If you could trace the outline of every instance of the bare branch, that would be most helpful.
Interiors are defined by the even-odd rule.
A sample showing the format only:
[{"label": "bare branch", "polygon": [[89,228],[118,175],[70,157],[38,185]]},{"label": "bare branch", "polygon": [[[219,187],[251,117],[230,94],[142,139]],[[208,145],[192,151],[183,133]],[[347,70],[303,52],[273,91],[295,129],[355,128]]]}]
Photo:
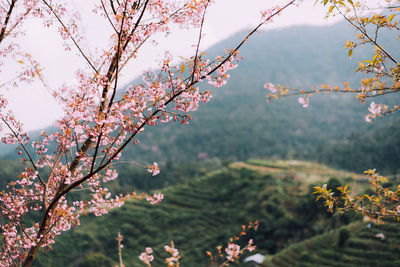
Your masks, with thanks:
[{"label": "bare branch", "polygon": [[118,32],[115,27],[109,16],[108,12],[103,2],[103,0],[101,0],[101,4],[105,14],[110,24],[116,33],[118,33]]},{"label": "bare branch", "polygon": [[[243,45],[253,34],[259,30],[259,28],[269,21],[275,16],[282,12],[285,9],[296,2],[296,0],[292,0],[280,9],[271,14],[269,17],[264,20],[249,33],[239,44],[235,49],[231,50],[231,51],[228,56],[210,71],[206,74],[209,75],[212,74],[231,58],[234,54],[238,52],[239,50]],[[206,78],[206,75],[205,75],[200,78],[202,79]]]},{"label": "bare branch", "polygon": [[42,0],[49,9],[59,22],[63,28],[64,30],[68,32],[68,35],[73,42],[75,46],[86,61],[95,72],[95,73],[99,73],[99,72],[86,55],[81,48],[78,43],[72,35],[73,34],[70,34],[68,29],[64,23],[54,10],[50,4],[45,0]]},{"label": "bare branch", "polygon": [[359,31],[372,43],[377,47],[392,61],[397,65],[399,65],[399,64],[388,52],[371,37],[370,37],[368,33],[364,27],[364,25],[360,25],[360,26],[357,25],[351,20],[339,9],[335,3],[335,7],[345,20],[349,23],[355,28]]},{"label": "bare branch", "polygon": [[199,49],[202,36],[204,21],[206,12],[209,2],[207,2],[203,13],[201,24],[199,32],[198,42],[196,48],[195,56],[193,66],[193,71],[191,77],[191,83],[193,83],[194,78],[196,69],[196,65],[197,65]]},{"label": "bare branch", "polygon": [[17,0],[12,0],[9,7],[6,17],[1,29],[0,34],[0,43],[2,42],[5,36],[6,30],[8,24],[12,13],[15,6],[15,4]]}]

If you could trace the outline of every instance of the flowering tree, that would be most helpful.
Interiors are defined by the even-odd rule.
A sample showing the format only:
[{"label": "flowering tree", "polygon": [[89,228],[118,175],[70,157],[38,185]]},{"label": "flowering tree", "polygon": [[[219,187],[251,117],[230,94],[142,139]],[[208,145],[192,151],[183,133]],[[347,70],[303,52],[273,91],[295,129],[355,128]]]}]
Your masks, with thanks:
[{"label": "flowering tree", "polygon": [[[163,198],[162,194],[149,195],[144,193],[112,196],[105,184],[118,177],[114,165],[129,144],[136,145],[138,136],[145,128],[173,120],[187,123],[191,119],[190,112],[196,110],[201,102],[207,102],[212,96],[210,91],[201,90],[196,86],[203,80],[217,87],[223,86],[229,78],[228,71],[236,67],[240,59],[239,49],[252,34],[284,9],[294,4],[296,0],[289,1],[285,6],[263,11],[259,24],[237,46],[212,60],[207,59],[200,49],[203,25],[207,8],[212,2],[208,0],[165,1],[161,0],[97,0],[94,10],[112,31],[109,48],[104,51],[87,51],[84,45],[85,37],[81,30],[81,16],[67,8],[68,1],[57,0],[8,0],[0,3],[0,54],[3,59],[0,63],[0,72],[5,68],[4,57],[20,64],[20,72],[16,78],[2,84],[1,88],[12,88],[26,82],[42,78],[41,65],[18,46],[18,37],[23,34],[23,24],[30,16],[41,18],[46,27],[58,27],[60,36],[64,40],[66,49],[77,51],[86,64],[86,68],[76,69],[76,86],[65,85],[53,91],[53,96],[63,108],[64,114],[56,123],[57,130],[51,134],[43,132],[37,140],[32,141],[17,118],[7,108],[7,99],[0,95],[1,141],[6,144],[17,144],[25,169],[0,193],[1,227],[1,266],[19,265],[31,266],[40,248],[51,248],[57,235],[80,223],[79,218],[82,213],[93,213],[97,216],[107,213],[110,209],[121,206],[127,198],[145,199],[153,204],[159,203]],[[167,54],[161,61],[161,73],[147,73],[143,75],[143,83],[129,87],[117,98],[117,92],[119,77],[128,63],[135,60],[142,45],[158,33],[169,33],[173,25],[183,28],[199,28],[199,36],[195,43],[196,53],[177,67],[172,66],[173,58]],[[88,190],[87,198],[72,201],[70,196],[81,190]],[[159,171],[158,164],[146,167],[155,176]],[[178,256],[172,243],[169,249],[173,258]],[[32,146],[36,155],[31,155],[28,146]]]},{"label": "flowering tree", "polygon": [[[333,0],[322,0],[321,4],[328,7],[327,16],[342,16],[357,32],[355,41],[346,41],[345,46],[348,50],[348,56],[352,58],[353,50],[361,46],[368,46],[372,48],[372,58],[359,62],[358,68],[354,71],[363,73],[366,77],[362,80],[360,88],[352,88],[345,82],[343,87],[322,84],[319,88],[314,88],[310,90],[292,88],[266,83],[265,88],[269,90],[267,101],[281,97],[299,95],[298,102],[304,107],[308,107],[312,94],[323,93],[354,93],[360,102],[365,103],[367,99],[374,99],[386,95],[398,94],[400,90],[400,61],[394,56],[395,51],[389,51],[385,46],[384,39],[379,37],[385,32],[397,36],[400,26],[399,14],[400,10],[400,0],[375,1],[375,5],[371,5],[371,1]],[[341,212],[352,210],[369,217],[379,223],[384,218],[390,218],[400,221],[400,184],[391,189],[382,185],[389,180],[373,170],[368,170],[364,173],[371,178],[371,193],[358,196],[351,192],[348,186],[338,187],[339,195],[335,195],[326,185],[314,189],[318,199],[322,198],[330,211],[337,210]],[[400,105],[389,106],[382,103],[371,102],[365,120],[370,123],[375,119],[399,111]]]}]

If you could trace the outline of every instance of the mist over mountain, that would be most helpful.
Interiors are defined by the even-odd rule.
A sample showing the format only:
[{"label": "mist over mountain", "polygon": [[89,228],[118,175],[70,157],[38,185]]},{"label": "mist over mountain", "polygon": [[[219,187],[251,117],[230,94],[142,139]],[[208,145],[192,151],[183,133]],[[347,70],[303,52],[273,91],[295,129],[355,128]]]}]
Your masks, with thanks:
[{"label": "mist over mountain", "polygon": [[[326,163],[331,163],[337,159],[324,157],[316,152],[329,144],[331,146],[345,138],[357,133],[363,133],[383,126],[389,121],[396,120],[397,115],[384,119],[379,119],[372,124],[367,124],[364,120],[369,104],[359,103],[354,95],[343,95],[333,94],[312,96],[309,108],[302,108],[295,97],[283,99],[266,103],[266,90],[263,86],[265,81],[305,89],[323,84],[338,85],[348,82],[352,86],[357,86],[362,76],[354,71],[357,61],[368,57],[369,51],[362,47],[354,52],[353,58],[349,60],[344,44],[345,40],[353,38],[354,32],[345,22],[330,26],[323,27],[313,26],[299,26],[285,29],[262,32],[248,41],[240,52],[244,58],[237,69],[233,70],[227,85],[214,91],[212,100],[208,103],[200,106],[198,111],[192,113],[193,120],[187,125],[177,125],[172,123],[154,128],[149,127],[139,139],[142,144],[126,151],[125,157],[134,160],[166,162],[170,161],[181,162],[215,157],[232,160],[245,160],[252,157],[301,158],[318,161],[324,159]],[[224,49],[235,47],[248,32],[242,31],[209,49],[208,54],[212,57],[217,54],[221,54]],[[394,96],[379,100],[392,104],[398,102],[399,98]],[[387,48],[393,50],[396,46],[395,41],[388,37]],[[357,166],[342,165],[346,168],[356,170],[366,162],[359,161]],[[399,152],[391,153],[395,160],[400,160]],[[395,168],[382,164],[388,170],[396,172]],[[400,136],[396,134],[389,137],[399,140]]]},{"label": "mist over mountain", "polygon": [[[155,127],[147,126],[144,132],[138,137],[140,144],[133,147],[129,146],[124,153],[124,159],[131,160],[146,164],[156,161],[162,164],[172,163],[179,164],[207,159],[218,158],[222,160],[246,160],[250,158],[278,158],[295,159],[299,158],[324,162],[335,166],[359,171],[367,165],[383,158],[381,157],[369,158],[374,153],[360,153],[359,146],[351,145],[356,162],[343,160],[343,154],[330,153],[342,147],[344,142],[353,142],[350,136],[369,135],[372,140],[382,126],[388,131],[386,123],[395,126],[399,116],[395,114],[383,119],[378,119],[371,125],[364,120],[369,104],[359,103],[354,95],[325,94],[312,96],[309,108],[302,108],[296,97],[282,99],[266,103],[267,90],[262,86],[266,82],[277,83],[282,85],[305,89],[323,84],[338,85],[348,82],[352,86],[357,86],[363,75],[354,72],[358,60],[366,59],[370,52],[362,46],[354,51],[353,58],[349,60],[344,44],[345,40],[352,39],[355,31],[343,22],[329,26],[300,26],[258,33],[246,43],[240,53],[244,58],[236,69],[230,73],[231,77],[226,86],[213,90],[213,97],[209,103],[200,105],[199,110],[192,113],[193,119],[188,126],[173,122]],[[376,165],[391,173],[396,172],[400,156],[399,151],[388,145],[381,148],[380,142],[374,142],[371,152],[379,150],[381,154],[390,155],[391,161],[381,161]],[[242,31],[212,47],[207,52],[210,57],[223,54],[224,49],[235,47],[248,32]],[[396,42],[388,35],[382,34],[386,49],[396,54]],[[0,153],[4,158],[16,159],[18,155],[8,147],[1,146]],[[400,98],[391,96],[374,100],[395,104]],[[394,130],[385,144],[390,144],[392,139],[397,144],[400,137]],[[204,83],[199,86],[204,90],[210,87]],[[141,82],[136,79],[133,83]]]}]

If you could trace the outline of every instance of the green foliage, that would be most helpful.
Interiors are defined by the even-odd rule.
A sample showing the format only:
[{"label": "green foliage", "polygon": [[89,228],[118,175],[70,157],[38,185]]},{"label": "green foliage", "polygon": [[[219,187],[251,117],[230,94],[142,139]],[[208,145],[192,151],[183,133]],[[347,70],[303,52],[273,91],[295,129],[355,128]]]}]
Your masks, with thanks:
[{"label": "green foliage", "polygon": [[108,266],[112,266],[116,264],[106,256],[104,254],[98,253],[90,253],[88,254],[87,254],[82,262],[79,266],[84,267],[89,267]]},{"label": "green foliage", "polygon": [[400,162],[400,120],[398,119],[387,123],[383,126],[375,128],[371,130],[352,134],[342,140],[339,140],[329,145],[321,146],[316,153],[316,157],[322,162],[331,166],[354,170],[354,171],[361,172],[369,168],[375,168],[381,172],[387,174],[395,174],[400,172],[400,167],[398,163]]},{"label": "green foliage", "polygon": [[[334,231],[330,231],[314,237],[305,241],[291,245],[286,249],[273,256],[262,265],[266,267],[272,266],[276,267],[285,266],[358,266],[398,266],[400,263],[400,252],[399,248],[400,244],[400,228],[399,224],[388,223],[383,225],[375,225],[367,223],[356,222]],[[386,237],[382,240],[376,236],[383,233]]]},{"label": "green foliage", "polygon": [[[258,232],[250,232],[248,238],[253,238],[261,253],[276,253],[291,243],[305,239],[344,224],[340,222],[332,223],[333,219],[313,198],[310,191],[299,192],[303,182],[292,175],[293,169],[288,168],[277,174],[265,174],[252,170],[260,167],[263,161],[258,161],[259,165],[248,165],[252,168],[226,168],[163,190],[166,199],[158,206],[152,206],[143,201],[129,201],[122,208],[114,210],[110,215],[99,218],[89,217],[83,221],[80,228],[68,233],[57,240],[54,249],[39,257],[36,266],[51,266],[52,261],[64,266],[79,266],[91,253],[98,256],[90,260],[103,260],[99,253],[113,261],[117,261],[117,243],[115,239],[119,231],[124,237],[123,259],[127,266],[141,266],[138,257],[147,246],[151,246],[157,256],[155,266],[162,265],[162,257],[166,256],[163,246],[174,240],[176,247],[180,250],[183,266],[208,266],[208,259],[205,252],[226,243],[229,237],[240,232],[240,226],[256,219],[260,223]],[[278,162],[276,166],[282,166],[285,162]],[[323,167],[319,166],[319,171],[327,171]],[[273,167],[272,162],[266,162],[269,166]],[[313,165],[316,169],[319,165]]]},{"label": "green foliage", "polygon": [[10,160],[0,160],[0,190],[1,190],[5,189],[8,183],[12,178],[16,178],[16,177],[19,173],[19,172],[23,170],[23,166],[16,161]]},{"label": "green foliage", "polygon": [[350,236],[350,235],[347,229],[342,229],[339,231],[338,242],[337,240],[337,245],[339,248],[343,248],[345,245]]}]

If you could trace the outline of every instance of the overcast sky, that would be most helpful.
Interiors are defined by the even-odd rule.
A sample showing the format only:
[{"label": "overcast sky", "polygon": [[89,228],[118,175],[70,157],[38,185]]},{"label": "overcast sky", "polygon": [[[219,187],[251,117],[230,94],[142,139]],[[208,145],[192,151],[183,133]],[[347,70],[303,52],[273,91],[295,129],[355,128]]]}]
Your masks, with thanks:
[{"label": "overcast sky", "polygon": [[[30,20],[26,27],[28,33],[20,40],[20,44],[36,58],[45,67],[44,74],[46,81],[51,89],[59,87],[62,83],[71,81],[77,68],[84,65],[83,60],[75,55],[77,51],[65,52],[59,37],[54,30],[44,29],[40,21]],[[260,20],[260,10],[287,2],[279,0],[216,0],[207,12],[205,28],[205,36],[202,43],[203,50],[243,29],[254,27]],[[50,95],[48,89],[44,88],[38,81],[34,83],[11,91],[1,93],[6,94],[10,101],[10,105],[17,117],[24,123],[26,131],[43,128],[53,123],[55,119],[61,115],[61,111]],[[124,75],[121,79],[121,84],[127,83],[149,68],[156,68],[156,57],[163,54],[165,50],[169,50],[173,55],[190,56],[193,52],[193,45],[196,40],[196,31],[177,31],[167,39],[163,38],[159,40],[162,48],[155,50],[151,46],[143,49],[138,60],[125,69]],[[332,19],[328,21],[324,18],[325,10],[319,6],[314,6],[314,0],[306,0],[297,7],[293,6],[286,10],[270,24],[263,29],[267,30],[305,24],[312,25],[322,25],[333,23]],[[79,9],[86,13],[82,17],[90,49],[102,47],[107,44],[109,29],[101,27],[93,27],[99,24],[99,18],[95,15],[90,15],[90,9],[87,5],[88,1],[71,0],[71,4],[76,3]],[[5,79],[3,74],[0,79]]]}]

